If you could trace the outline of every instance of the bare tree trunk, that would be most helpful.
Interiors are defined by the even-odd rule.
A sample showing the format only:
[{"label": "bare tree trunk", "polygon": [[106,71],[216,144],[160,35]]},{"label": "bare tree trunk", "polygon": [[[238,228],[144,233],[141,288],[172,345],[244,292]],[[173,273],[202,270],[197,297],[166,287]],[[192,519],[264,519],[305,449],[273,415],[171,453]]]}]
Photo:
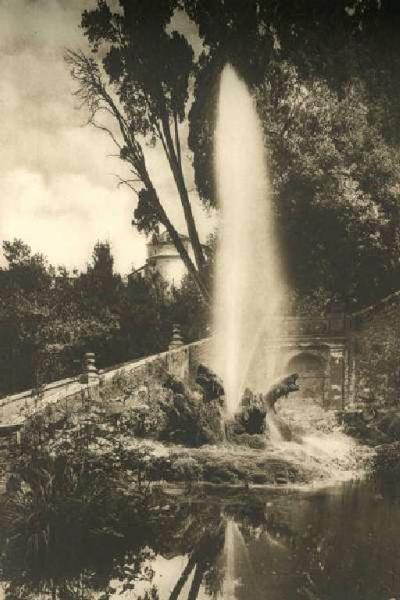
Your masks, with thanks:
[{"label": "bare tree trunk", "polygon": [[[193,249],[198,270],[201,274],[205,264],[204,254],[198,234],[185,182],[181,163],[179,146],[175,149],[169,125],[168,116],[165,114],[162,121],[166,144],[168,149],[168,158],[181,201],[187,226],[189,236]],[[178,137],[177,124],[175,124],[175,132],[178,146]]]},{"label": "bare tree trunk", "polygon": [[[132,166],[132,172],[148,191],[150,195],[152,206],[157,213],[161,223],[165,226],[189,273],[195,281],[204,300],[209,303],[209,294],[203,278],[203,270],[205,263],[203,251],[198,234],[183,174],[176,110],[172,116],[175,126],[176,148],[172,137],[170,127],[170,116],[165,104],[160,117],[154,116],[154,125],[161,141],[172,171],[183,209],[189,236],[195,258],[196,266],[192,261],[179,235],[162,206],[149,175],[141,145],[135,137],[136,132],[132,128],[128,118],[121,111],[104,85],[101,76],[101,71],[98,66],[82,52],[68,51],[66,57],[67,62],[71,67],[71,75],[81,85],[76,93],[88,107],[90,112],[89,121],[93,126],[107,133],[111,138],[120,151],[120,156]],[[98,123],[95,118],[97,113],[103,109],[113,115],[117,123],[123,140],[123,144],[118,141],[112,129],[102,123]],[[160,98],[163,98],[163,91],[160,87]]]},{"label": "bare tree trunk", "polygon": [[196,569],[188,596],[188,600],[196,600],[198,596],[200,589],[201,584],[205,573],[207,569],[207,562],[199,562],[196,567]]},{"label": "bare tree trunk", "polygon": [[144,166],[143,179],[147,189],[150,193],[155,209],[156,209],[162,223],[166,228],[177,250],[189,273],[193,278],[203,298],[208,305],[210,301],[210,298],[208,290],[203,280],[201,273],[197,270],[186,249],[177,231],[168,217],[159,199],[156,191],[152,183],[145,167]]},{"label": "bare tree trunk", "polygon": [[189,559],[183,571],[171,593],[169,600],[178,600],[179,596],[189,577],[196,564],[196,555],[192,554]]}]

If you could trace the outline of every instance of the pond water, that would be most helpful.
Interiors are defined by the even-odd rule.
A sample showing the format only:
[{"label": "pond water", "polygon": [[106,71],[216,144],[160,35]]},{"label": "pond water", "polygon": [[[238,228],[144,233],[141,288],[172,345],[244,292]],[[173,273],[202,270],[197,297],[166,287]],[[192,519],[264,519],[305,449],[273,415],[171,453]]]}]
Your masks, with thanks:
[{"label": "pond water", "polygon": [[130,533],[130,544],[122,546],[104,541],[92,550],[92,557],[80,556],[81,570],[72,559],[49,557],[28,571],[15,564],[9,573],[3,572],[2,598],[95,598],[103,600],[110,598],[152,600],[177,600],[181,599],[292,600],[299,598],[310,600],[387,600],[400,597],[400,488],[386,488],[360,481],[317,490],[260,489],[214,488],[189,496],[171,488],[162,503],[149,508],[149,524],[143,523],[143,528]]}]

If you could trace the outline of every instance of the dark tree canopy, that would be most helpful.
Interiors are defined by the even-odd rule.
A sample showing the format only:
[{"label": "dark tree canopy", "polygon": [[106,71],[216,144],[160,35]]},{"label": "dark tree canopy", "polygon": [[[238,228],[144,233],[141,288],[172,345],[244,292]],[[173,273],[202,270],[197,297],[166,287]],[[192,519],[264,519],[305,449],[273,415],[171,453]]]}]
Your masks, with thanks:
[{"label": "dark tree canopy", "polygon": [[[168,286],[156,272],[142,276],[134,273],[124,280],[114,269],[114,259],[108,242],[99,242],[95,245],[89,263],[84,271],[71,274],[64,266],[56,268],[48,264],[44,256],[32,253],[31,248],[19,239],[2,244],[8,265],[0,270],[0,396],[80,373],[84,352],[95,352],[97,367],[102,368],[140,357],[166,350],[171,339],[174,320],[183,313],[176,303],[188,306],[187,295],[184,291],[175,298]],[[184,336],[197,334],[198,330],[191,332],[183,318]],[[201,306],[199,295],[192,287],[191,294]]]},{"label": "dark tree canopy", "polygon": [[206,50],[199,59],[195,87],[195,99],[190,112],[190,146],[193,151],[196,183],[205,204],[216,205],[213,163],[213,133],[215,126],[219,75],[224,63],[231,63],[248,84],[254,94],[266,137],[278,226],[292,286],[302,294],[318,294],[321,287],[330,295],[354,305],[368,303],[400,287],[399,253],[400,243],[398,232],[400,192],[399,149],[400,116],[398,99],[400,90],[400,8],[396,2],[367,0],[355,3],[315,1],[283,2],[278,0],[237,2],[186,0],[185,7],[198,25]]},{"label": "dark tree canopy", "polygon": [[231,63],[251,88],[257,87],[270,78],[278,88],[275,94],[279,97],[279,83],[274,76],[274,65],[287,62],[297,68],[301,83],[316,79],[324,81],[341,95],[345,94],[348,84],[355,78],[361,79],[367,87],[369,106],[374,118],[378,118],[388,139],[398,140],[400,111],[398,103],[400,59],[398,35],[400,28],[400,6],[393,0],[379,2],[372,0],[350,3],[345,0],[326,2],[322,0],[287,2],[280,0],[253,0],[227,3],[222,0],[185,0],[185,7],[198,26],[206,50],[199,60],[194,103],[191,112],[191,146],[195,154],[195,166],[200,193],[208,201],[215,202],[214,187],[209,185],[211,167],[213,123],[220,70],[227,62]]},{"label": "dark tree canopy", "polygon": [[[189,115],[189,145],[192,152],[197,191],[206,206],[216,206],[213,146],[220,73],[226,62],[233,65],[255,96],[267,143],[277,222],[292,286],[301,295],[320,294],[320,290],[352,305],[363,305],[400,286],[398,223],[400,183],[399,162],[400,103],[400,7],[395,0],[334,1],[234,0],[119,0],[115,3],[99,0],[95,9],[83,11],[82,26],[94,53],[90,57],[71,51],[67,57],[79,86],[78,95],[88,107],[92,124],[107,132],[119,147],[119,155],[130,167],[133,178],[123,181],[137,192],[138,199],[133,223],[147,234],[165,226],[203,297],[208,298],[205,258],[196,227],[183,172],[180,125]],[[195,257],[192,262],[181,242],[148,173],[143,143],[162,145],[175,181]],[[170,21],[183,9],[197,26],[203,50],[197,57],[187,37],[175,30]],[[118,132],[106,122],[99,120],[102,115],[115,120]]]}]

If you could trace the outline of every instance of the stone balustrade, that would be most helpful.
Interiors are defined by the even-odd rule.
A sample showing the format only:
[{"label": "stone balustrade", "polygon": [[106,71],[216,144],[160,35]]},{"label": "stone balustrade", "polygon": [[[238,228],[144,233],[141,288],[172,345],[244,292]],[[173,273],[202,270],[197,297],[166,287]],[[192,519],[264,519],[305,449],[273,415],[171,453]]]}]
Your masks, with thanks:
[{"label": "stone balustrade", "polygon": [[187,382],[192,378],[199,362],[207,363],[209,339],[205,339],[191,344],[174,346],[166,352],[123,363],[97,372],[95,361],[95,354],[86,352],[83,362],[83,372],[80,376],[61,380],[42,386],[41,390],[29,390],[0,399],[0,431],[14,430],[21,426],[27,417],[37,411],[41,411],[47,406],[62,402],[70,405],[88,391],[95,393],[100,388],[105,389],[113,383],[118,376],[123,376],[133,382],[136,386],[147,385],[151,382],[159,382],[162,374],[169,373]]},{"label": "stone balustrade", "polygon": [[352,319],[347,315],[342,315],[331,315],[324,317],[280,317],[276,318],[277,325],[276,330],[279,331],[279,339],[293,337],[297,338],[304,337],[328,337],[346,335],[348,331],[352,328]]}]

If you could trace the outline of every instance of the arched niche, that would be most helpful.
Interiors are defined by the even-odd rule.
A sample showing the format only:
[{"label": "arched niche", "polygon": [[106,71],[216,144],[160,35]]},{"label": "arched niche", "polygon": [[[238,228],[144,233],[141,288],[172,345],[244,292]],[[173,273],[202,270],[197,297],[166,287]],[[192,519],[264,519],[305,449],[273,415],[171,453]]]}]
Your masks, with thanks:
[{"label": "arched niche", "polygon": [[327,361],[321,354],[315,351],[304,350],[292,356],[287,362],[286,371],[290,373],[298,373],[300,389],[298,395],[304,398],[311,399],[320,404],[325,404],[325,399],[327,372]]}]

